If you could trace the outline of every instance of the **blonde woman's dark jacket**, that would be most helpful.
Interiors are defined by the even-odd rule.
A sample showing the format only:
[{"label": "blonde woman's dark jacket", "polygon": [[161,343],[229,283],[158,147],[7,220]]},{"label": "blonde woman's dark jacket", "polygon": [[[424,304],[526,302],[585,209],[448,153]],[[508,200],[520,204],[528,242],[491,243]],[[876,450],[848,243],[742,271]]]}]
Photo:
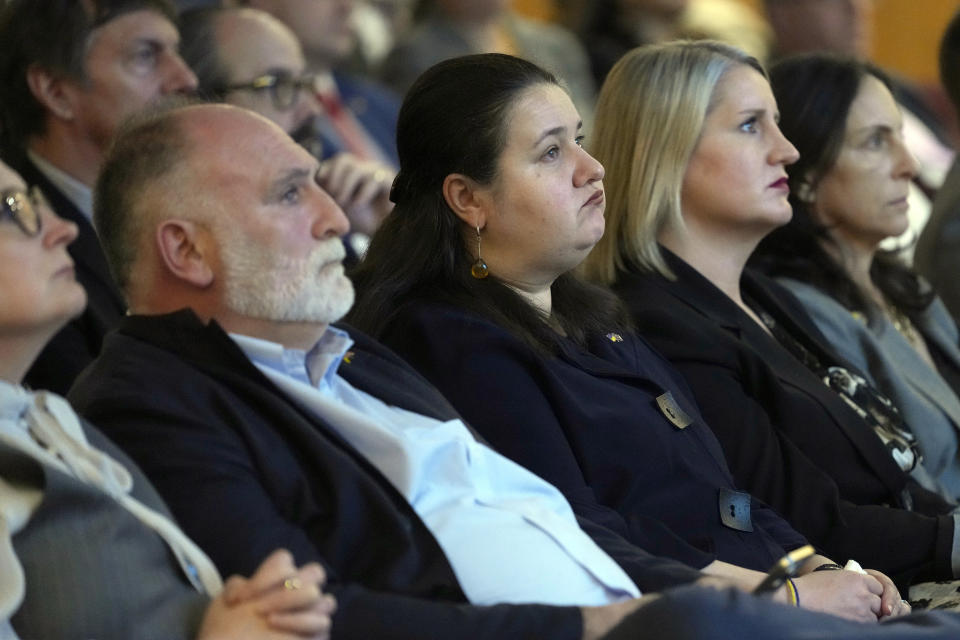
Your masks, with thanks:
[{"label": "blonde woman's dark jacket", "polygon": [[[614,287],[632,313],[638,329],[686,378],[706,419],[722,445],[737,484],[776,509],[826,555],[842,560],[851,558],[890,575],[900,586],[919,578],[947,579],[956,576],[956,519],[948,514],[952,507],[939,496],[918,486],[894,461],[877,435],[841,398],[700,273],[673,254],[663,250],[677,280],[638,271],[621,272]],[[768,313],[792,335],[803,337],[803,342],[821,361],[847,365],[829,352],[797,301],[774,282],[748,270],[740,281],[745,302]]]}]

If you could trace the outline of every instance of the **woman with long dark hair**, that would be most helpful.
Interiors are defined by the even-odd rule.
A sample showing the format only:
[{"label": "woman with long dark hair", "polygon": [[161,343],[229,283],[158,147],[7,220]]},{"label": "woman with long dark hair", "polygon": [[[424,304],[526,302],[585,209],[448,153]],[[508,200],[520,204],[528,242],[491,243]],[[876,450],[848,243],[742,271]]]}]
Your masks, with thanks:
[{"label": "woman with long dark hair", "polygon": [[867,374],[869,380],[894,402],[917,441],[927,469],[948,497],[960,498],[960,466],[958,434],[960,427],[960,350],[957,327],[930,287],[910,270],[898,253],[881,249],[881,241],[907,230],[907,189],[917,170],[917,163],[903,142],[901,113],[885,74],[865,62],[819,55],[784,60],[771,69],[771,85],[781,109],[781,129],[800,149],[800,160],[788,168],[793,216],[789,223],[769,234],[760,244],[750,262],[778,280],[798,297],[834,350]]}]

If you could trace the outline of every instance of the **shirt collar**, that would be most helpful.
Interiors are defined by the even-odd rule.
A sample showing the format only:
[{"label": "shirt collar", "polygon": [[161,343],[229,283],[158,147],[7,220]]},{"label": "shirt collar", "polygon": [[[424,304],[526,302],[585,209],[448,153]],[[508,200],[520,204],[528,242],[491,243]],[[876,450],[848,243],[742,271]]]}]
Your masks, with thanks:
[{"label": "shirt collar", "polygon": [[281,344],[267,340],[238,334],[229,334],[245,354],[256,364],[289,376],[315,387],[319,387],[331,384],[343,359],[349,349],[354,343],[347,332],[328,325],[326,330],[314,346],[308,351],[286,348]]},{"label": "shirt collar", "polygon": [[92,200],[92,191],[89,187],[55,166],[28,148],[27,155],[30,160],[45,177],[70,200],[85,217],[92,222],[93,205]]},{"label": "shirt collar", "polygon": [[[32,393],[20,385],[16,385],[0,380],[0,425],[13,425],[17,425],[25,431],[27,425],[21,419],[33,402]],[[0,426],[0,430],[5,427]]]}]

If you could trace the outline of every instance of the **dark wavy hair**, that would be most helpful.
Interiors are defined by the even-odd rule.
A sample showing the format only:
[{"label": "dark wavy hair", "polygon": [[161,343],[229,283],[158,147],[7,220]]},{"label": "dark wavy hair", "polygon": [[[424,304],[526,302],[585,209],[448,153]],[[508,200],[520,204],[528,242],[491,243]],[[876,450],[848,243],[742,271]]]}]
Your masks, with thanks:
[{"label": "dark wavy hair", "polygon": [[[802,201],[797,195],[802,188],[813,189],[835,165],[844,139],[848,114],[864,78],[872,75],[894,92],[889,79],[881,70],[867,62],[825,54],[809,54],[784,59],[770,68],[770,81],[780,112],[780,129],[801,153],[799,161],[787,167],[793,216],[789,223],[768,235],[760,244],[751,258],[750,264],[775,277],[787,277],[808,283],[829,294],[850,310],[860,311],[873,322],[879,311],[874,302],[850,279],[842,265],[823,247],[833,242],[826,227],[816,221],[810,203]],[[871,278],[880,291],[897,307],[915,319],[932,301],[935,295],[900,258],[896,251],[877,251],[870,272]]]},{"label": "dark wavy hair", "polygon": [[[478,281],[469,274],[473,259],[464,241],[463,223],[448,206],[441,190],[445,177],[453,173],[464,174],[480,184],[489,184],[496,178],[500,156],[505,144],[510,110],[526,89],[541,84],[559,84],[554,76],[528,61],[502,54],[480,54],[446,60],[425,71],[410,88],[399,113],[397,136],[400,169],[390,196],[397,205],[375,235],[364,258],[351,275],[357,290],[357,299],[347,321],[377,337],[402,307],[414,301],[444,302],[483,315],[541,351],[554,352],[558,337],[538,310],[493,275]],[[629,328],[629,321],[616,297],[604,289],[583,282],[571,274],[561,275],[552,286],[552,317],[569,337],[584,345],[587,336],[612,327]]]}]

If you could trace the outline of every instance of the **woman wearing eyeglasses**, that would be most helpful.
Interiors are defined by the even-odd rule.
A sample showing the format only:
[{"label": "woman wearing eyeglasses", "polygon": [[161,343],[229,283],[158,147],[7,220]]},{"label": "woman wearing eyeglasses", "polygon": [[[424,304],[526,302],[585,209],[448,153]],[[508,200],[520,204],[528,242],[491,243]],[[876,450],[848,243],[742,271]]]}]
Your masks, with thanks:
[{"label": "woman wearing eyeglasses", "polygon": [[[326,191],[334,198],[350,219],[352,234],[345,239],[351,260],[365,248],[366,238],[374,232],[383,218],[393,208],[387,196],[395,173],[390,160],[371,149],[371,155],[366,158],[345,149],[343,144],[330,145],[331,136],[337,136],[329,111],[319,103],[316,76],[306,70],[306,63],[299,41],[288,27],[268,13],[247,7],[208,7],[185,12],[180,18],[181,50],[184,59],[197,75],[199,96],[245,108],[260,114],[275,123],[316,157],[324,159],[318,178]],[[367,134],[358,126],[353,131],[362,143]],[[342,109],[339,117],[349,119],[353,117]]]},{"label": "woman wearing eyeglasses", "polygon": [[230,578],[225,587],[211,562],[174,524],[154,489],[136,467],[95,429],[80,421],[64,399],[47,392],[27,390],[19,383],[42,348],[65,323],[83,310],[87,296],[76,280],[67,245],[77,237],[77,226],[54,215],[37,189],[28,190],[19,176],[0,162],[0,458],[0,638],[195,638],[207,640],[281,638],[328,639],[333,600],[322,594],[323,570],[315,563],[296,570],[289,553],[274,553],[249,580]]}]

